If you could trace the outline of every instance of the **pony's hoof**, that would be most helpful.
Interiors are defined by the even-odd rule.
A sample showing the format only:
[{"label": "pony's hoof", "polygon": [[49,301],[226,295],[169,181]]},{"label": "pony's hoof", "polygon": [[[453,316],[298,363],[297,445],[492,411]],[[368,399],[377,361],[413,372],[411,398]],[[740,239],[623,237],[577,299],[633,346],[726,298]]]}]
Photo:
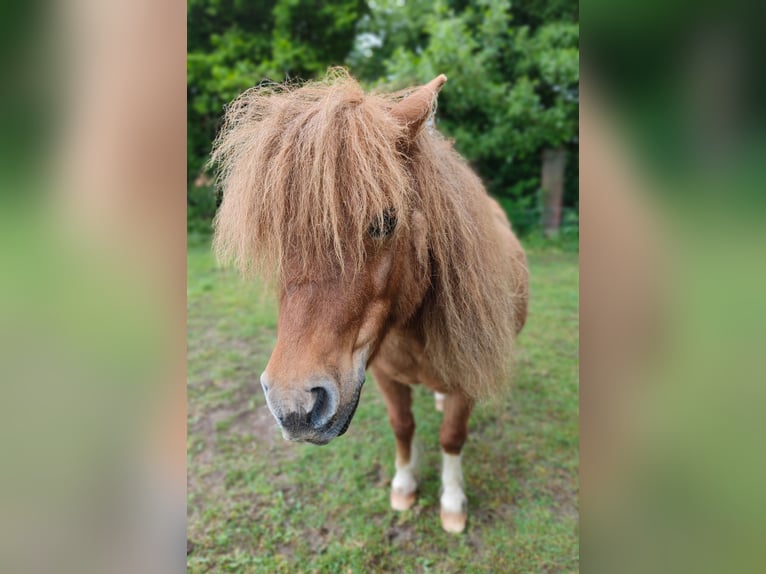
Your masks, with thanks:
[{"label": "pony's hoof", "polygon": [[404,511],[410,509],[414,504],[416,500],[416,496],[415,492],[407,493],[403,493],[398,491],[392,490],[390,500],[392,509],[399,511]]},{"label": "pony's hoof", "polygon": [[435,409],[439,412],[443,412],[444,410],[445,395],[440,393],[436,393],[434,394],[435,402]]},{"label": "pony's hoof", "polygon": [[440,516],[443,529],[448,532],[453,533],[460,533],[464,531],[467,520],[467,513],[461,512],[452,512],[441,510]]}]

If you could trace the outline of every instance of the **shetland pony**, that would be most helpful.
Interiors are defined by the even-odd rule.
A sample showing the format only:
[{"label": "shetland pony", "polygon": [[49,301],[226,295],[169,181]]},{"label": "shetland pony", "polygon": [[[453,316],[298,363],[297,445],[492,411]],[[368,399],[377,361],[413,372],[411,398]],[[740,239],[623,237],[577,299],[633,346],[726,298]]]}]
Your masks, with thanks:
[{"label": "shetland pony", "polygon": [[496,394],[508,381],[513,342],[527,318],[528,278],[525,254],[502,209],[486,192],[478,178],[429,121],[446,77],[441,75],[422,87],[393,94],[366,93],[344,69],[331,70],[324,80],[297,87],[272,84],[247,90],[226,109],[223,127],[215,143],[212,162],[219,167],[218,184],[224,195],[215,220],[214,249],[221,260],[236,263],[244,273],[258,273],[272,281],[280,297],[277,342],[260,382],[268,404],[286,439],[324,445],[347,430],[357,406],[368,367],[384,398],[396,442],[395,472],[390,497],[392,508],[402,511],[413,506],[417,486],[412,442],[415,426],[411,410],[411,385],[422,384],[435,392],[444,417],[439,436],[443,454],[441,521],[445,531],[461,532],[468,519],[460,460],[469,417],[476,401]]}]

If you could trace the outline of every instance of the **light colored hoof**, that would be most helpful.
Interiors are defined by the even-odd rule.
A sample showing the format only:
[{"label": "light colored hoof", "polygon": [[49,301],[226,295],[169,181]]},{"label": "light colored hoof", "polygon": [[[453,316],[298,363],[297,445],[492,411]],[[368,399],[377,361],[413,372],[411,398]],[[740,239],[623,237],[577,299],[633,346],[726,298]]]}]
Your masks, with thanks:
[{"label": "light colored hoof", "polygon": [[467,520],[467,513],[461,512],[452,512],[441,510],[440,516],[443,529],[448,532],[453,533],[460,533],[464,531]]},{"label": "light colored hoof", "polygon": [[392,490],[390,500],[392,509],[399,511],[409,510],[414,504],[416,500],[416,496],[415,492],[407,493],[403,493],[398,491]]},{"label": "light colored hoof", "polygon": [[445,395],[440,393],[436,393],[434,394],[435,400],[435,407],[438,412],[443,412],[444,410]]}]

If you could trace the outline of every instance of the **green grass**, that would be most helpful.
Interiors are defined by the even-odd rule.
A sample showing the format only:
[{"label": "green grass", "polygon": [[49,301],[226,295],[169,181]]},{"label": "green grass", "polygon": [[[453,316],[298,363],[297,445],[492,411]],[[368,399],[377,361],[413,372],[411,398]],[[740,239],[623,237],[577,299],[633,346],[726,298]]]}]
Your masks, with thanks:
[{"label": "green grass", "polygon": [[529,253],[532,278],[532,299],[528,322],[519,340],[516,373],[509,397],[479,406],[473,415],[463,459],[470,520],[464,535],[444,534],[439,523],[439,414],[433,407],[433,395],[420,387],[415,392],[416,434],[421,453],[419,497],[414,509],[400,514],[389,509],[388,498],[394,463],[394,443],[380,394],[369,376],[348,434],[323,447],[284,442],[265,404],[258,380],[276,337],[276,312],[272,300],[255,285],[243,283],[232,271],[218,269],[205,242],[194,242],[188,252],[188,536],[193,546],[188,556],[188,572],[360,572],[576,572],[578,567],[578,255],[539,247]]}]

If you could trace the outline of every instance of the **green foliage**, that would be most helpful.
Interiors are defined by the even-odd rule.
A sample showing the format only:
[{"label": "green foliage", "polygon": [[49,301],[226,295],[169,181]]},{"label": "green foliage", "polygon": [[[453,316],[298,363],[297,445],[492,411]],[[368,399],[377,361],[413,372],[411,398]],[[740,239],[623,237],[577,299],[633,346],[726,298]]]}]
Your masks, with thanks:
[{"label": "green foliage", "polygon": [[264,80],[282,81],[293,78],[312,78],[322,73],[328,65],[343,62],[353,43],[356,22],[367,8],[363,0],[341,0],[329,3],[318,0],[274,0],[262,2],[248,2],[244,0],[189,0],[188,15],[187,93],[188,167],[190,180],[195,178],[206,162],[225,105],[246,89]]},{"label": "green foliage", "polygon": [[[543,149],[563,146],[569,150],[569,162],[577,162],[579,58],[579,26],[574,20],[560,19],[535,27],[528,24],[515,25],[515,13],[509,0],[481,0],[467,3],[461,10],[445,0],[436,0],[430,13],[412,24],[422,27],[425,38],[412,32],[408,36],[397,29],[395,38],[412,38],[411,45],[398,45],[388,54],[389,47],[384,40],[380,48],[387,80],[400,86],[422,83],[443,72],[449,76],[449,82],[438,99],[440,128],[455,139],[457,149],[468,159],[483,178],[490,192],[497,197],[509,199],[503,205],[515,207],[512,211],[534,214],[536,197],[539,186],[540,154]],[[520,227],[524,232],[537,224],[524,217]],[[530,14],[522,12],[522,21],[535,22]],[[576,190],[567,197],[576,200]],[[391,19],[391,13],[386,13],[384,22]]]},{"label": "green foliage", "polygon": [[524,247],[528,250],[535,250],[544,249],[551,252],[558,251],[564,253],[579,253],[579,216],[577,210],[573,208],[569,208],[563,212],[561,226],[558,234],[553,237],[549,237],[544,234],[541,228],[537,227],[528,232],[524,238]]},{"label": "green foliage", "polygon": [[194,185],[189,187],[187,194],[187,233],[194,234],[208,235],[211,231],[211,224],[217,208],[216,195],[214,189],[206,185],[202,186],[198,186]]},{"label": "green foliage", "polygon": [[224,106],[244,90],[264,80],[306,79],[319,76],[331,65],[347,65],[353,74],[371,87],[404,87],[428,81],[442,72],[450,78],[439,99],[439,125],[481,176],[491,193],[499,198],[522,235],[535,229],[539,221],[538,197],[542,149],[562,147],[568,150],[564,209],[577,210],[578,198],[579,11],[577,3],[570,0],[373,0],[342,0],[330,3],[313,0],[274,0],[254,3],[243,0],[189,0],[188,97],[188,162],[190,179],[195,178],[205,164]]}]

